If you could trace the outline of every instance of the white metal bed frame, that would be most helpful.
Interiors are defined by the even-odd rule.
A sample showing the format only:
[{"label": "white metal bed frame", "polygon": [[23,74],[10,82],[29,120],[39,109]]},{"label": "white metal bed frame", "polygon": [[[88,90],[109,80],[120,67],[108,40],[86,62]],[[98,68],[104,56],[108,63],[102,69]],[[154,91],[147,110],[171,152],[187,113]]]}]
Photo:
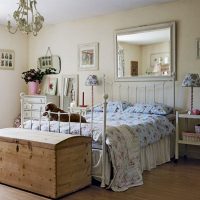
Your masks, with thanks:
[{"label": "white metal bed frame", "polygon": [[[105,187],[105,178],[106,180],[105,174],[106,154],[107,149],[106,144],[106,118],[108,99],[108,95],[107,95],[105,90],[106,86],[106,84],[111,85],[111,91],[113,91],[114,85],[113,83],[107,83],[104,75],[104,94],[103,99],[104,97],[103,106],[103,123],[102,144],[102,172],[100,177],[93,175],[94,177],[102,179],[101,180],[101,187]],[[154,84],[149,84],[149,82],[147,82],[142,86],[135,86],[134,88],[136,94],[135,99],[137,104],[138,102],[138,97],[139,89],[143,89],[144,93],[144,103],[147,103],[147,90],[151,87],[153,91],[153,101],[155,104],[156,100],[156,92],[157,94],[156,86],[158,83],[160,87],[161,85],[162,91],[162,102],[159,103],[165,103],[165,86],[166,82],[172,82],[172,89],[173,95],[172,93],[173,99],[173,103],[174,113],[175,111],[175,79],[173,76],[171,79],[157,82],[152,83]],[[131,86],[126,84],[126,87],[121,84],[117,85],[116,85],[118,89],[118,94],[119,92],[118,99],[121,100],[121,95],[122,87],[127,89],[127,99],[130,103],[130,97],[131,97],[130,93],[132,92]],[[60,133],[60,116],[68,114],[69,116],[69,134],[70,132],[70,119],[71,111],[70,109],[65,113],[59,113],[61,112],[56,113],[48,111],[48,115],[53,114],[58,114],[59,131]],[[40,111],[39,126],[41,131],[41,125],[42,119],[41,117],[43,113],[42,108],[41,107],[39,113]],[[21,117],[21,126],[23,129],[24,125],[24,119],[23,110],[22,108]],[[31,129],[32,127],[32,105],[29,103],[31,115]],[[22,95],[21,102],[21,108],[24,104],[23,97]],[[50,125],[51,121],[49,116],[49,124],[48,128],[50,132]],[[80,136],[81,134],[81,121],[80,119],[79,125],[80,123]],[[114,96],[113,92],[111,95],[111,99],[113,100]],[[81,119],[82,111],[81,109],[79,113]],[[93,118],[91,122],[91,127],[93,127]]]}]

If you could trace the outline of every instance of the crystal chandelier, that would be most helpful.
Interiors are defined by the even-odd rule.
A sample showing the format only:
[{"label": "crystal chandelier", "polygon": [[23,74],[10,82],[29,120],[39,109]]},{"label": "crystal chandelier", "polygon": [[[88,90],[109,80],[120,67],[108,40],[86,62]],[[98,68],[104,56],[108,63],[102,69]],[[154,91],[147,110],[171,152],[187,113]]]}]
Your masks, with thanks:
[{"label": "crystal chandelier", "polygon": [[13,28],[11,24],[11,22],[9,19],[8,22],[7,27],[9,32],[13,34],[15,34],[16,33],[18,29],[22,32],[28,34],[32,32],[34,36],[36,36],[42,27],[44,21],[44,17],[37,11],[36,6],[37,3],[36,0],[20,0],[18,9],[15,12],[14,10],[13,17],[14,19],[16,24],[16,28]]}]

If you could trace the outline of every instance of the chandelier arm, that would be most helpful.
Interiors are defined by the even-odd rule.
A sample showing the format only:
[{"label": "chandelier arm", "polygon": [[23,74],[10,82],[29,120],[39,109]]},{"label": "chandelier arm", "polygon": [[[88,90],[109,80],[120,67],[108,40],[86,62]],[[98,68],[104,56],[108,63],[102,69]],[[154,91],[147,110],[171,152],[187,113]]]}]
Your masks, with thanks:
[{"label": "chandelier arm", "polygon": [[12,32],[10,28],[8,28],[9,33],[14,34],[18,31],[18,27]]},{"label": "chandelier arm", "polygon": [[27,1],[29,1],[30,0],[25,1],[27,2],[27,24],[27,26],[29,21],[28,20],[29,20],[28,16],[29,8],[29,4],[28,3],[31,3]]},{"label": "chandelier arm", "polygon": [[22,4],[21,3],[18,8],[18,10],[21,14],[23,11],[24,6]]},{"label": "chandelier arm", "polygon": [[[21,14],[21,18],[25,17],[24,16],[25,6],[23,6],[22,9]],[[19,16],[20,16],[20,15],[19,14]]]},{"label": "chandelier arm", "polygon": [[18,7],[18,8],[15,12],[14,10],[13,16],[15,20],[16,26],[17,26],[15,30],[13,32],[12,28],[11,23],[9,20],[7,27],[9,32],[13,34],[17,32],[17,30],[19,30],[28,34],[31,32],[32,32],[34,36],[37,36],[38,33],[42,27],[44,21],[44,17],[39,13],[36,7],[37,1],[35,0],[19,0]]},{"label": "chandelier arm", "polygon": [[37,32],[33,31],[33,35],[36,36],[37,36]]},{"label": "chandelier arm", "polygon": [[[33,6],[33,4],[35,4],[34,0],[33,2],[32,0],[31,5],[32,19],[31,28],[32,26],[33,35],[36,36],[34,32],[34,22],[35,24],[34,19]],[[34,5],[35,11],[36,9]]]}]

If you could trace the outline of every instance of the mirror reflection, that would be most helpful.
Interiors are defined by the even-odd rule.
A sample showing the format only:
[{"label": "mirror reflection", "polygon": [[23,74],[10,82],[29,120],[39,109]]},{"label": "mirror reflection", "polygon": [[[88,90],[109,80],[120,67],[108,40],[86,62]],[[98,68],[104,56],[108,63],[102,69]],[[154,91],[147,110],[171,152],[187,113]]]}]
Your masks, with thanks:
[{"label": "mirror reflection", "polygon": [[76,75],[63,75],[62,80],[62,87],[61,102],[61,106],[63,110],[67,110],[73,103],[73,106],[77,106],[78,104],[78,76]]},{"label": "mirror reflection", "polygon": [[121,30],[116,33],[116,74],[117,78],[126,78],[146,76],[152,77],[161,76],[159,77],[171,76],[174,70],[174,68],[172,60],[174,60],[174,49],[171,47],[174,47],[174,40],[172,37],[172,28],[171,24],[161,24],[154,27],[154,25],[136,28]]},{"label": "mirror reflection", "polygon": [[61,61],[60,57],[56,55],[51,55],[53,56],[45,56],[38,58],[38,66],[41,70],[45,70],[51,68],[55,68],[55,73],[58,74],[60,73],[61,67]]}]

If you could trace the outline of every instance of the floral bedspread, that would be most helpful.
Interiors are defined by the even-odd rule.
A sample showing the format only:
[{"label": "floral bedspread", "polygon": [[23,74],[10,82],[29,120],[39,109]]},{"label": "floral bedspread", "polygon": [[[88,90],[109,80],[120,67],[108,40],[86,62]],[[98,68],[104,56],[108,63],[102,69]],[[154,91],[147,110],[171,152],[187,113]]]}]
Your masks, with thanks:
[{"label": "floral bedspread", "polygon": [[[117,112],[119,113],[107,113],[107,125],[112,126],[127,125],[131,127],[133,132],[137,134],[139,138],[140,144],[143,147],[149,144],[155,143],[165,136],[168,135],[173,134],[175,133],[175,129],[172,123],[165,116],[149,114],[137,113]],[[94,123],[98,123],[103,121],[103,114],[97,112],[95,113],[94,114],[93,119]],[[91,117],[90,113],[86,117],[86,121],[90,121]]]},{"label": "floral bedspread", "polygon": [[[131,127],[133,133],[137,134],[139,138],[140,146],[143,147],[150,144],[154,143],[158,141],[162,138],[167,135],[173,134],[175,130],[172,124],[165,116],[148,114],[136,113],[126,113],[120,112],[122,113],[107,113],[107,125],[115,127],[121,125],[127,125]],[[85,136],[89,136],[93,135],[93,140],[101,144],[101,137],[103,128],[102,124],[103,118],[103,113],[98,112],[94,113],[93,122],[94,122],[93,127],[93,131],[91,131],[91,123],[81,123],[81,134]],[[63,122],[60,123],[60,132],[59,129],[59,123],[56,121],[51,121],[50,126],[50,131],[53,132],[69,133],[76,134],[80,134],[80,123],[70,123],[70,132],[69,129],[69,123]],[[42,121],[41,130],[48,131],[48,121]],[[33,121],[32,125],[32,129],[39,130],[39,125],[38,121]],[[24,128],[31,129],[31,121],[26,121]],[[89,122],[91,118],[90,114],[86,115],[86,120]]]}]

